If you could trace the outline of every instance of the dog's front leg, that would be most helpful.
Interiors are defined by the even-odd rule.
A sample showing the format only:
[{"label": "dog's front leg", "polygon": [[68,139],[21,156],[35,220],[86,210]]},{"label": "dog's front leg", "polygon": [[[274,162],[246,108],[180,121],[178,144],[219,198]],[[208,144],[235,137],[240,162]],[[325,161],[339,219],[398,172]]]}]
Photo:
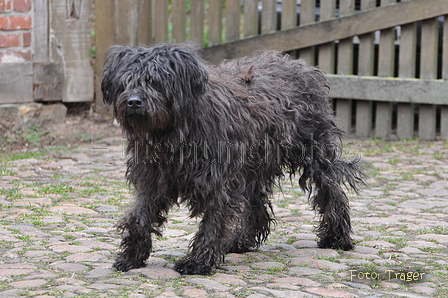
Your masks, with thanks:
[{"label": "dog's front leg", "polygon": [[236,227],[240,212],[239,207],[218,204],[222,206],[215,206],[207,209],[199,226],[199,229],[193,240],[189,254],[175,264],[175,269],[182,274],[188,274],[209,275],[214,268],[218,259],[226,253],[235,240],[236,236]]},{"label": "dog's front leg", "polygon": [[145,267],[145,262],[149,257],[152,247],[152,234],[161,235],[159,229],[166,221],[166,217],[162,215],[166,213],[171,206],[170,199],[157,199],[150,195],[142,193],[138,194],[133,208],[121,219],[117,225],[118,230],[122,236],[121,247],[121,251],[117,257],[113,267],[120,271],[127,271],[134,268]]}]

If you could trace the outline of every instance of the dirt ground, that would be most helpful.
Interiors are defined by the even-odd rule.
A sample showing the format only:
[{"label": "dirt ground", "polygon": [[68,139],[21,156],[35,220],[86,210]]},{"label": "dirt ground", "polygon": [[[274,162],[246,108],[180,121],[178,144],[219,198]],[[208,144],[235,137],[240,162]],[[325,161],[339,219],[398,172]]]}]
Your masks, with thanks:
[{"label": "dirt ground", "polygon": [[38,150],[50,146],[74,146],[111,137],[121,137],[121,128],[115,123],[111,111],[107,114],[101,115],[94,112],[90,104],[81,104],[79,105],[68,106],[67,115],[64,123],[31,129],[26,131],[20,130],[6,132],[4,136],[0,141],[0,150],[4,153],[13,154],[29,150]]}]

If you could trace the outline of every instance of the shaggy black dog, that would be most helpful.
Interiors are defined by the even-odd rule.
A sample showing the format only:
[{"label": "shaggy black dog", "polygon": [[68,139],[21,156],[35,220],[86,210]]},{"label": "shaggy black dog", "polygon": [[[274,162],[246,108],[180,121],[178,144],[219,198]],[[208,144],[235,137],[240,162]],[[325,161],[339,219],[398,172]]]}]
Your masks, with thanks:
[{"label": "shaggy black dog", "polygon": [[173,205],[184,203],[188,206],[192,217],[202,216],[199,229],[192,241],[189,254],[175,264],[176,270],[183,274],[209,274],[220,258],[227,253],[256,250],[268,236],[273,218],[269,197],[274,186],[284,174],[300,174],[300,188],[310,192],[311,205],[320,215],[320,222],[316,228],[319,247],[348,250],[353,248],[348,201],[341,184],[357,190],[357,185],[363,182],[364,175],[358,159],[347,161],[341,158],[340,138],[345,134],[337,124],[329,105],[329,86],[323,73],[301,60],[294,60],[280,52],[268,51],[253,56],[225,62],[216,67],[205,65],[198,55],[198,49],[192,44],[184,43],[176,45],[161,44],[152,48],[120,46],[113,46],[107,52],[103,71],[102,88],[105,103],[113,104],[114,114],[120,123],[128,140],[127,181],[134,185],[136,196],[134,206],[117,224],[122,236],[121,251],[113,266],[122,271],[144,266],[152,248],[152,234],[160,235],[169,210]]}]

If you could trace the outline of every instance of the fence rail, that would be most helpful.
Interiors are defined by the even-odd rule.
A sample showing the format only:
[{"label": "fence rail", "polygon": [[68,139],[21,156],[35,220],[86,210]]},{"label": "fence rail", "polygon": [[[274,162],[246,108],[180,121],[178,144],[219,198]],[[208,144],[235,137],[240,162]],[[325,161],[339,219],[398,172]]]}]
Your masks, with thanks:
[{"label": "fence rail", "polygon": [[[261,1],[241,0],[173,0],[169,1],[153,0],[111,0],[97,0],[97,23],[105,32],[97,34],[97,52],[104,52],[107,47],[115,43],[148,44],[167,42],[195,41],[204,47],[204,59],[216,64],[223,59],[237,58],[264,49],[277,49],[307,60],[310,64],[317,65],[328,74],[335,113],[350,133],[360,137],[376,137],[388,139],[395,135],[401,138],[411,138],[415,136],[424,139],[448,138],[448,8],[445,0],[350,0],[328,1],[304,0]],[[100,17],[103,9],[115,17],[110,19]],[[101,70],[97,67],[97,76]]]}]

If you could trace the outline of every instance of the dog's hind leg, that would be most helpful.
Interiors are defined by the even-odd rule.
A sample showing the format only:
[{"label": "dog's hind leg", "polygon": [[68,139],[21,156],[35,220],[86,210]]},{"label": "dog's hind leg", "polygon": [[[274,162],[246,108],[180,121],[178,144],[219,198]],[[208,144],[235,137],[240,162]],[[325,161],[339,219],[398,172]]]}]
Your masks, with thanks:
[{"label": "dog's hind leg", "polygon": [[341,184],[347,184],[351,186],[357,191],[356,184],[363,181],[364,174],[358,164],[359,160],[346,161],[339,158],[331,162],[325,163],[317,160],[313,165],[313,179],[316,189],[311,196],[313,209],[320,213],[320,222],[316,229],[318,240],[318,246],[322,248],[331,248],[336,249],[349,250],[354,248],[353,242],[351,237],[352,231],[350,219],[349,202]]},{"label": "dog's hind leg", "polygon": [[252,184],[251,190],[246,192],[246,195],[252,197],[246,202],[246,206],[242,215],[241,213],[241,224],[238,228],[237,235],[233,244],[229,249],[227,253],[242,253],[257,250],[267,238],[270,232],[271,223],[275,221],[271,216],[268,208],[272,210],[272,208],[268,199],[268,194],[261,191],[262,187],[258,181]]},{"label": "dog's hind leg", "polygon": [[156,199],[146,194],[142,193],[137,196],[133,209],[132,209],[121,219],[117,225],[118,231],[122,234],[121,251],[117,257],[113,267],[120,271],[127,271],[134,268],[145,267],[145,262],[149,257],[152,247],[152,234],[161,235],[159,229],[167,219],[163,215],[171,206],[171,200],[167,199]]}]

